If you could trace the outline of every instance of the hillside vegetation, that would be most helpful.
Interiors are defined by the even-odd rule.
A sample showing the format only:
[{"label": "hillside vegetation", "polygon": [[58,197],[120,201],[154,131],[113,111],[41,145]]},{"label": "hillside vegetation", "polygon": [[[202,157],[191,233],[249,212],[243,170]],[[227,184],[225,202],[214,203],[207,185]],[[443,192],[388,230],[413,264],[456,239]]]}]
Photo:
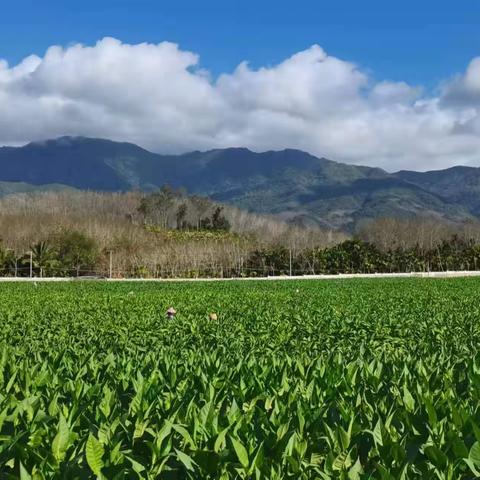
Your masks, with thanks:
[{"label": "hillside vegetation", "polygon": [[59,139],[33,143],[19,148],[8,147],[0,148],[0,181],[9,182],[8,188],[26,192],[25,182],[47,190],[50,183],[58,187],[114,192],[135,190],[154,191],[167,184],[177,189],[184,188],[190,193],[209,197],[217,201],[262,214],[275,214],[293,223],[354,232],[361,220],[388,217],[409,219],[418,216],[430,216],[439,220],[459,223],[476,218],[480,213],[480,169],[460,167],[437,172],[407,172],[389,173],[381,169],[343,164],[296,150],[271,151],[259,153],[243,148],[234,148],[188,153],[181,155],[161,155],[149,152],[133,144],[79,137],[64,137]]},{"label": "hillside vegetation", "polygon": [[[220,205],[200,196],[189,196],[182,192],[166,188],[148,195],[137,192],[121,193],[99,193],[75,191],[9,195],[0,199],[0,267],[6,275],[18,274],[29,275],[30,251],[34,254],[34,275],[109,274],[110,251],[113,257],[114,276],[131,276],[229,275],[248,271],[248,260],[254,251],[288,248],[296,252],[309,248],[331,246],[346,238],[345,234],[332,231],[294,226],[273,217],[253,214],[228,206]],[[69,261],[63,261],[59,252],[66,242],[69,251],[63,255]]]},{"label": "hillside vegetation", "polygon": [[410,220],[380,219],[363,223],[353,237],[340,232],[292,225],[271,216],[253,214],[197,196],[190,196],[183,192],[166,187],[150,194],[135,192],[124,193],[60,192],[8,195],[0,200],[0,272],[8,276],[63,276],[94,275],[120,277],[228,277],[303,274],[472,270],[480,268],[480,221],[471,221],[459,225],[426,218]]}]

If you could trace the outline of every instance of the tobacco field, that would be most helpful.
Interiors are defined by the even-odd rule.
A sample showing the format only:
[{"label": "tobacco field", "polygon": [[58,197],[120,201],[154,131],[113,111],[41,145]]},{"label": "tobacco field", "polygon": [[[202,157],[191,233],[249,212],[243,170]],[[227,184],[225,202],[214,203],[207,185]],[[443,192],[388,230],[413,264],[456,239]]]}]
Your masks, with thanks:
[{"label": "tobacco field", "polygon": [[[480,279],[364,279],[360,280],[181,283],[128,282],[0,283],[0,479],[349,479],[465,479],[480,478]],[[173,305],[178,313],[171,321],[164,312]]]}]

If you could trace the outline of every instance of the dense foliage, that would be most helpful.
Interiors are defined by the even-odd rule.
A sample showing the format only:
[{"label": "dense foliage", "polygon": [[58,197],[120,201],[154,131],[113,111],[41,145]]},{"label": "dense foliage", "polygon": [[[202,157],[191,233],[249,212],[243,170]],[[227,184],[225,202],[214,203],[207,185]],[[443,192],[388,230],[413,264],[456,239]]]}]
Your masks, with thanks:
[{"label": "dense foliage", "polygon": [[[370,243],[354,239],[345,241],[329,248],[319,248],[302,250],[292,257],[292,273],[299,274],[375,273],[445,271],[453,271],[476,270],[480,268],[480,244],[473,241],[466,241],[454,236],[447,240],[443,240],[433,247],[427,249],[418,247],[389,249],[385,251]],[[249,260],[250,275],[263,275],[288,274],[290,270],[289,258],[290,250],[284,247],[259,250],[254,252]]]},{"label": "dense foliage", "polygon": [[[238,246],[238,253],[233,248],[227,265],[215,260],[203,265],[194,256],[182,266],[156,264],[152,265],[140,263],[123,270],[115,270],[115,277],[260,277],[264,276],[355,273],[432,272],[475,270],[480,269],[480,244],[474,241],[466,241],[454,236],[449,240],[444,240],[434,247],[426,249],[418,247],[392,249],[385,251],[370,243],[355,239],[345,241],[331,247],[295,249],[284,246],[261,246],[240,235],[222,230],[167,230],[153,226],[145,226],[151,233],[161,235],[166,242],[182,243],[190,241],[194,243],[220,245],[224,242]],[[109,254],[116,255],[115,249],[100,251],[94,239],[76,231],[64,231],[47,241],[42,241],[32,245],[32,275],[36,277],[55,276],[109,275]],[[4,249],[0,242],[0,271],[3,276],[30,276],[30,253],[16,258],[12,250]]]},{"label": "dense foliage", "polygon": [[49,240],[39,241],[31,246],[30,251],[17,256],[13,250],[4,249],[0,239],[0,276],[13,276],[24,277],[31,276],[40,277],[57,276],[61,277],[87,275],[97,272],[96,265],[101,256],[95,240],[80,232],[73,230],[63,230],[50,236]]},{"label": "dense foliage", "polygon": [[[0,366],[0,464],[2,478],[30,479],[137,478],[195,479],[207,478],[332,479],[440,479],[475,478],[480,470],[480,312],[478,279],[440,280],[393,280],[191,283],[84,283],[0,284],[1,359]],[[179,311],[173,321],[165,319],[165,310],[172,305]]]}]

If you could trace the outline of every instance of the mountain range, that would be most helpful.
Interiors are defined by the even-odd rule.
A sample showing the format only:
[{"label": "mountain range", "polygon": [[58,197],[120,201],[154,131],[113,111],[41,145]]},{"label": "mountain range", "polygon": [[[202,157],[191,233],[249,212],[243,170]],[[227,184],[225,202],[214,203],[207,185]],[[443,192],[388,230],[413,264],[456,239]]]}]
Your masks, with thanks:
[{"label": "mountain range", "polygon": [[196,151],[180,155],[162,155],[150,152],[134,144],[82,137],[62,137],[57,139],[31,143],[21,147],[0,147],[0,195],[12,193],[76,188],[101,191],[154,190],[166,184],[246,209],[261,213],[275,214],[289,221],[352,231],[361,220],[382,217],[413,217],[418,215],[431,216],[454,222],[459,222],[480,217],[480,169],[471,167],[455,167],[443,170],[423,172],[405,171],[390,173],[378,168],[344,164],[291,149],[258,153],[242,148],[217,149],[204,152]]}]

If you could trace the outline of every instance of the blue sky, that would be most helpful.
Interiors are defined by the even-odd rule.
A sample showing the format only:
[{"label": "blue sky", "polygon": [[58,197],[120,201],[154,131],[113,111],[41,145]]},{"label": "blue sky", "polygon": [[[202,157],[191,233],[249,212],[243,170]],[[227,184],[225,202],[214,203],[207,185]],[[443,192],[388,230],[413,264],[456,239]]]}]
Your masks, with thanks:
[{"label": "blue sky", "polygon": [[258,151],[294,148],[343,162],[376,166],[391,170],[406,169],[427,170],[461,164],[480,166],[480,0],[404,0],[400,2],[372,0],[298,0],[294,1],[210,0],[82,0],[10,0],[2,2],[0,21],[0,145],[15,145],[65,135],[80,135],[132,142],[161,154],[229,147],[245,147]]},{"label": "blue sky", "polygon": [[319,44],[331,55],[355,62],[381,79],[398,80],[433,87],[440,81],[464,69],[469,60],[480,53],[480,0],[445,1],[441,0],[404,0],[400,2],[372,0],[337,0],[333,1],[313,0],[280,1],[220,0],[103,0],[61,1],[17,0],[2,3],[2,12],[0,20],[0,56],[13,64],[32,53],[43,54],[47,47],[56,44],[67,45],[73,42],[92,43],[105,36],[112,36],[128,43],[170,41],[179,43],[182,49],[192,50],[200,55],[201,65],[215,74],[232,70],[241,60],[249,60],[253,66],[274,64],[289,56],[314,44]]}]

